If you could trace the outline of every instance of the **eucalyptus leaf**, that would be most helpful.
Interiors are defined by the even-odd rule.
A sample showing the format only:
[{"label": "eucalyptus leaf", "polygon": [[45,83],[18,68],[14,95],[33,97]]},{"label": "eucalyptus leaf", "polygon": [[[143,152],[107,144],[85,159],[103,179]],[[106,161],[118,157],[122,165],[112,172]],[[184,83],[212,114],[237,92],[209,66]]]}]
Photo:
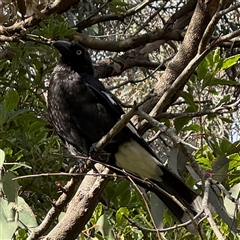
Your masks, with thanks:
[{"label": "eucalyptus leaf", "polygon": [[[226,196],[225,195],[224,201],[224,205],[227,211],[231,217],[236,218],[236,215],[239,210],[240,210],[240,206],[235,203],[232,201]],[[240,198],[240,183],[239,183],[235,185],[228,191],[230,192],[232,197],[239,200]]]},{"label": "eucalyptus leaf", "polygon": [[6,199],[10,202],[15,202],[17,197],[17,194],[19,186],[17,182],[18,181],[14,181],[11,179],[15,178],[15,175],[11,172],[6,172],[2,178],[0,182],[0,188],[4,193],[6,195]]},{"label": "eucalyptus leaf", "polygon": [[16,90],[11,88],[7,91],[7,92],[4,98],[5,104],[5,110],[7,114],[11,112],[13,109],[17,107],[19,100],[19,96]]},{"label": "eucalyptus leaf", "polygon": [[0,239],[5,240],[11,240],[18,226],[18,222],[15,221],[15,212],[12,208],[11,204],[6,200],[2,198],[0,198]]},{"label": "eucalyptus leaf", "polygon": [[25,201],[22,197],[18,197],[17,206],[17,210],[19,214],[19,220],[22,226],[23,227],[27,226],[29,228],[33,228],[37,226],[38,226],[35,215],[30,207]]},{"label": "eucalyptus leaf", "polygon": [[222,70],[227,69],[231,67],[237,63],[240,58],[240,54],[236,54],[238,55],[231,56],[227,58],[226,57],[223,61]]}]

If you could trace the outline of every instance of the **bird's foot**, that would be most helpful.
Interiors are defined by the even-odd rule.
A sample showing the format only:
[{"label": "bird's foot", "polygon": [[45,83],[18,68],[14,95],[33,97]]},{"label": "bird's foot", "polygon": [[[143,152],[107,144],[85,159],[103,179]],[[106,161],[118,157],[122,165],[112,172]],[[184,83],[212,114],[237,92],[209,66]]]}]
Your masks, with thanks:
[{"label": "bird's foot", "polygon": [[89,153],[92,158],[97,160],[101,162],[107,163],[111,154],[106,152],[107,151],[102,150],[98,150],[95,143],[90,147],[90,149]]},{"label": "bird's foot", "polygon": [[81,160],[77,163],[79,164],[74,165],[69,171],[69,173],[83,173],[89,171],[91,168],[92,170],[92,168],[94,164],[95,163],[90,160]]}]

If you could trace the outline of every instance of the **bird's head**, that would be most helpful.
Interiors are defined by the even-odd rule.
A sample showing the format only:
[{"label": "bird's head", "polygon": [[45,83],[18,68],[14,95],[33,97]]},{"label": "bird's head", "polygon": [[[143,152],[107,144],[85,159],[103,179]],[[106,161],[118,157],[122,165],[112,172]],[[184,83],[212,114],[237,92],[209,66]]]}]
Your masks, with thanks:
[{"label": "bird's head", "polygon": [[81,44],[73,42],[69,42],[60,40],[54,42],[53,45],[61,54],[62,56],[61,58],[63,62],[72,68],[72,69],[80,74],[83,73],[94,74],[92,63],[90,56],[88,52]]}]

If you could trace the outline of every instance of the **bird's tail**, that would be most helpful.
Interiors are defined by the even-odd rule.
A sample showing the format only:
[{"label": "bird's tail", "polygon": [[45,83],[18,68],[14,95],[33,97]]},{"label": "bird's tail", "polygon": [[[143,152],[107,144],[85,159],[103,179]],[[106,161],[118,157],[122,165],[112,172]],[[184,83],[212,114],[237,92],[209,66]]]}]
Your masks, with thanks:
[{"label": "bird's tail", "polygon": [[[201,210],[202,199],[200,195],[199,195],[189,187],[177,176],[165,167],[161,166],[161,170],[163,171],[163,175],[161,176],[162,182],[151,180],[154,184],[154,190],[152,190],[163,202],[170,210],[177,219],[182,223],[186,222],[198,214]],[[188,230],[194,233],[196,229],[194,225],[189,225]]]}]

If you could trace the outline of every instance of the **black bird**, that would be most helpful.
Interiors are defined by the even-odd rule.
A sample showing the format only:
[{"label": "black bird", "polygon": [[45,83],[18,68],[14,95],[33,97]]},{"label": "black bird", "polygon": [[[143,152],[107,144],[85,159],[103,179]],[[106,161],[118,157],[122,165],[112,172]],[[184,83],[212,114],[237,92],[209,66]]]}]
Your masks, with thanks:
[{"label": "black bird", "polygon": [[[48,106],[49,118],[57,133],[70,150],[76,154],[83,154],[88,155],[92,145],[100,140],[102,136],[108,133],[124,112],[116,99],[94,75],[92,63],[90,56],[87,50],[78,43],[62,41],[57,41],[52,44],[62,55],[60,62],[55,68],[51,76],[48,94]],[[127,126],[122,129],[104,149],[110,155],[108,164],[125,170],[130,173],[143,179],[148,179],[171,195],[176,197],[192,216],[196,215],[200,208],[201,197],[186,185],[182,180],[161,164],[157,156],[144,140],[138,135],[136,130],[130,122]],[[188,215],[177,203],[157,189],[151,189],[160,198],[181,223],[189,219]]]}]

